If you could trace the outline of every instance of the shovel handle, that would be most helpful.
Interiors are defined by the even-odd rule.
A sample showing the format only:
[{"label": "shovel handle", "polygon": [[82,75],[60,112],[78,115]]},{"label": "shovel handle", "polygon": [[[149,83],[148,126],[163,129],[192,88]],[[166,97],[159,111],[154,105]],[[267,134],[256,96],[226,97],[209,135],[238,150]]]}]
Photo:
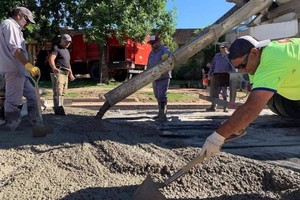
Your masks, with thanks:
[{"label": "shovel handle", "polygon": [[43,120],[41,106],[42,106],[41,103],[39,90],[39,86],[38,83],[40,79],[41,75],[40,72],[36,80],[34,77],[30,76],[30,78],[33,82],[35,86],[35,91],[37,100],[37,104],[39,116],[42,123],[43,123]]},{"label": "shovel handle", "polygon": [[202,162],[205,159],[206,155],[199,155],[201,154],[198,155],[191,161],[177,172],[168,179],[163,182],[163,186],[166,186],[181,176],[187,172],[197,164]]},{"label": "shovel handle", "polygon": [[[163,182],[161,186],[161,187],[165,187],[166,186],[181,176],[187,172],[197,164],[202,162],[206,157],[206,154],[202,155],[199,154],[190,162],[178,171],[168,179]],[[243,130],[241,133],[237,134],[231,138],[226,139],[225,142],[230,142],[235,140],[238,139],[246,134],[246,130]]]}]

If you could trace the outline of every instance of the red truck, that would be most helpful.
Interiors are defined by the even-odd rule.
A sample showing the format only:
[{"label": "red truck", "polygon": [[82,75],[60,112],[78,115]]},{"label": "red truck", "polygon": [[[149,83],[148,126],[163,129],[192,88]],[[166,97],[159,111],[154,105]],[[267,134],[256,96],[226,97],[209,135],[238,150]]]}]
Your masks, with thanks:
[{"label": "red truck", "polygon": [[[130,38],[125,38],[124,44],[122,44],[114,37],[107,39],[107,45],[105,46],[106,56],[105,60],[107,65],[108,73],[109,78],[113,78],[117,81],[125,81],[126,79],[131,77],[131,75],[139,73],[146,69],[147,62],[149,54],[151,50],[151,45],[146,43],[142,43],[136,42]],[[71,59],[71,63],[72,69],[74,74],[90,74],[91,79],[99,79],[100,75],[99,70],[100,49],[99,45],[93,42],[86,42],[84,39],[84,34],[76,34],[72,35],[73,39],[70,48]]]}]

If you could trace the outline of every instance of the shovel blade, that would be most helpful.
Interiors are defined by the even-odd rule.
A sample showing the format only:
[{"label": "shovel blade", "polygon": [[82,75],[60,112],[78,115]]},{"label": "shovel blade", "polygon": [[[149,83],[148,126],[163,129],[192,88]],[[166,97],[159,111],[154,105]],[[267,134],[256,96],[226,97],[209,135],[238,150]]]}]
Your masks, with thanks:
[{"label": "shovel blade", "polygon": [[34,126],[33,127],[32,132],[32,136],[35,137],[44,137],[48,134],[53,132],[53,129],[51,127],[47,127],[43,125],[39,124]]},{"label": "shovel blade", "polygon": [[159,183],[155,183],[150,176],[147,176],[147,177],[143,182],[138,188],[135,193],[133,197],[133,200],[167,200],[159,190]]}]

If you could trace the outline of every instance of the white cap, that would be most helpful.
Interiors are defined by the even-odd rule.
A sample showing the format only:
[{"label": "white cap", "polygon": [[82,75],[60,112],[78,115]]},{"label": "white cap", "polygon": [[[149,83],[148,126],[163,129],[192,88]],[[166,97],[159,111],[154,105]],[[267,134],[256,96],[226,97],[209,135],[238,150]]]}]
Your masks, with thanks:
[{"label": "white cap", "polygon": [[32,23],[35,23],[34,19],[33,21],[33,16],[31,11],[28,9],[24,7],[16,7],[15,9],[19,11],[21,13],[27,16],[28,20]]},{"label": "white cap", "polygon": [[271,40],[268,39],[266,40],[259,41],[259,42],[251,36],[247,35],[248,36],[242,36],[237,39],[244,39],[248,41],[253,44],[255,48],[259,48],[264,47],[270,44]]},{"label": "white cap", "polygon": [[63,34],[61,38],[64,40],[68,41],[69,42],[73,41],[72,40],[71,36],[67,34]]},{"label": "white cap", "polygon": [[152,44],[158,41],[159,41],[159,40],[158,36],[155,35],[151,35],[149,40],[148,43]]}]

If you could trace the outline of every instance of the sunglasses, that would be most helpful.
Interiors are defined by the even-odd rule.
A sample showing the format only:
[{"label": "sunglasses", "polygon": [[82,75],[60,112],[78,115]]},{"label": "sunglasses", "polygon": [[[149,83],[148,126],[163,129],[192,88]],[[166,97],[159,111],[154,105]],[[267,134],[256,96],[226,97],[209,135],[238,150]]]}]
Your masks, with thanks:
[{"label": "sunglasses", "polygon": [[247,55],[241,64],[240,64],[236,66],[234,67],[238,69],[242,69],[246,68],[248,61],[249,54],[247,54]]},{"label": "sunglasses", "polygon": [[22,14],[22,15],[28,24],[29,22],[30,24],[30,21],[26,15]]}]

